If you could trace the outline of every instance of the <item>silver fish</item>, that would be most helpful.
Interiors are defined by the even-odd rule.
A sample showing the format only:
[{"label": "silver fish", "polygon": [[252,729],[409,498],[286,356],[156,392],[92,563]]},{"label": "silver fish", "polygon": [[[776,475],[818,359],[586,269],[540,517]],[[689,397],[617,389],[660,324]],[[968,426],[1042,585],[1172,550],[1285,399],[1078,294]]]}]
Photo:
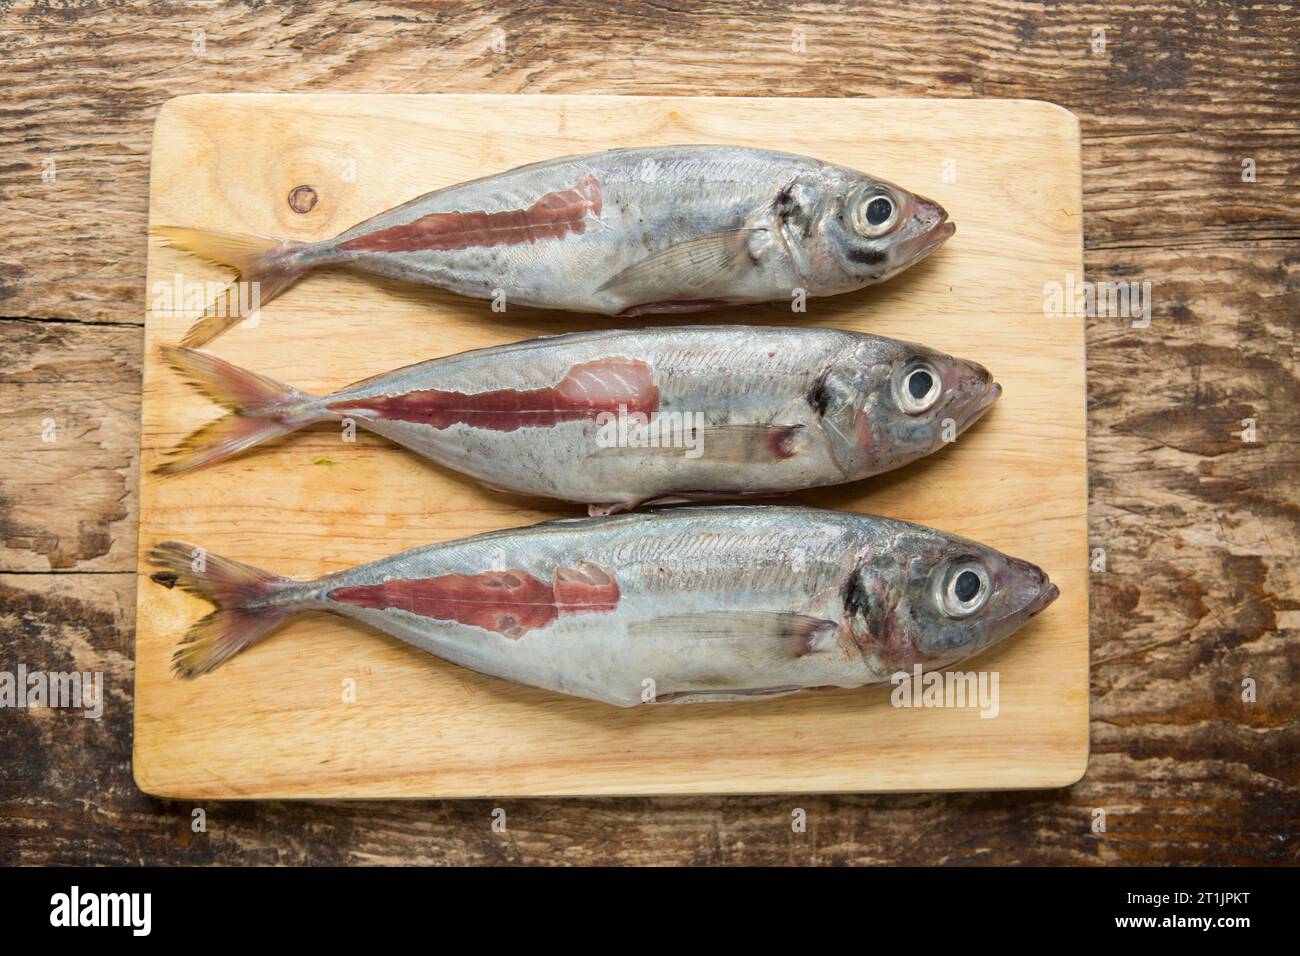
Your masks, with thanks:
[{"label": "silver fish", "polygon": [[941,448],[978,419],[1002,392],[983,367],[914,344],[848,331],[802,328],[703,326],[558,335],[436,359],[373,377],[325,397],[312,396],[199,351],[164,347],[165,358],[203,390],[235,411],[192,434],[157,472],[169,474],[217,462],[262,442],[316,422],[348,420],[496,489],[586,503],[593,514],[611,513],[645,504],[780,493],[855,480],[904,465]]},{"label": "silver fish", "polygon": [[[157,229],[170,243],[236,269],[243,284],[255,286],[259,306],[267,303],[312,268],[338,266],[422,284],[481,299],[503,298],[506,304],[615,315],[689,311],[725,305],[790,299],[801,289],[808,296],[836,295],[887,279],[928,255],[956,230],[939,204],[865,173],[794,154],[730,146],[681,146],[614,150],[546,161],[428,193],[358,224],[330,240],[311,242],[171,227]],[[253,298],[235,283],[190,330],[181,344],[200,346],[245,317]]]},{"label": "silver fish", "polygon": [[308,582],[295,582],[212,554],[172,541],[151,551],[158,583],[181,587],[211,601],[218,609],[194,625],[173,661],[177,674],[190,678],[209,671],[301,611],[329,611],[363,622],[453,663],[510,681],[624,707],[641,703],[696,702],[777,697],[804,689],[878,685],[900,671],[939,669],[959,662],[1008,637],[1059,595],[1040,568],[960,537],[901,521],[814,509],[732,506],[561,520],[423,547]]}]

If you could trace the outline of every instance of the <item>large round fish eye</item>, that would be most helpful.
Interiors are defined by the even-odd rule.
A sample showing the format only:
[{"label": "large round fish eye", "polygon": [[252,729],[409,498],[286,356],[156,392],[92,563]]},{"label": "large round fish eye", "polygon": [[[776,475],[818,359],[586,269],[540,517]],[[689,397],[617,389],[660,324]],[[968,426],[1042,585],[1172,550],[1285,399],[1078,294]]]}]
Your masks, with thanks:
[{"label": "large round fish eye", "polygon": [[853,209],[853,224],[856,231],[865,238],[878,238],[885,235],[895,227],[899,220],[899,204],[891,194],[883,190],[874,190],[863,195]]},{"label": "large round fish eye", "polygon": [[963,618],[974,614],[987,602],[990,592],[988,573],[978,561],[966,560],[949,565],[939,579],[938,602],[944,614],[954,618]]},{"label": "large round fish eye", "polygon": [[927,362],[913,361],[905,365],[901,374],[895,381],[898,405],[907,414],[920,414],[932,408],[938,399],[942,388],[941,378],[937,370]]}]

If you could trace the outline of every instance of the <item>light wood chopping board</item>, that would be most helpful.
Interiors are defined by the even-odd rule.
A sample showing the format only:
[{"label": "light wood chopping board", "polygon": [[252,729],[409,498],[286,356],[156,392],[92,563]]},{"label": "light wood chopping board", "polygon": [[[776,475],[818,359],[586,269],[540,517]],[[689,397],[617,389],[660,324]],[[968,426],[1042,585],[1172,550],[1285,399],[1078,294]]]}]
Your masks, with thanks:
[{"label": "light wood chopping board", "polygon": [[[963,666],[999,675],[998,716],[985,719],[976,708],[902,708],[891,705],[891,688],[815,692],[766,702],[619,709],[505,683],[458,668],[358,624],[324,614],[303,615],[214,673],[189,682],[171,676],[169,659],[190,623],[211,607],[139,574],[134,765],[136,781],[148,793],[179,798],[314,797],[417,797],[784,792],[1053,787],[1079,779],[1088,755],[1088,633],[1084,330],[1081,316],[1045,317],[1044,285],[1082,279],[1080,143],[1076,118],[1051,104],[1023,101],[432,95],[212,95],[175,98],[158,115],[152,157],[150,223],[320,240],[423,192],[550,157],[630,145],[730,144],[783,149],[863,169],[940,201],[957,225],[957,235],[930,259],[886,284],[852,295],[810,301],[804,315],[781,303],[689,317],[684,321],[825,325],[911,339],[987,365],[1005,392],[983,422],[931,458],[872,481],[793,496],[792,502],[906,518],[965,535],[1042,565],[1061,589],[1061,599],[1011,639]],[[178,539],[288,576],[313,577],[424,544],[576,513],[572,506],[492,492],[365,432],[345,444],[336,425],[319,425],[212,469],[165,479],[150,474],[163,452],[221,411],[159,361],[158,345],[178,342],[198,309],[176,310],[176,284],[223,283],[231,273],[151,239],[149,250],[141,466],[141,555],[161,540]],[[322,392],[426,358],[558,332],[683,319],[620,320],[517,309],[493,314],[488,304],[356,275],[323,272],[309,276],[263,310],[256,328],[237,327],[208,347],[230,361],[310,391]]]}]

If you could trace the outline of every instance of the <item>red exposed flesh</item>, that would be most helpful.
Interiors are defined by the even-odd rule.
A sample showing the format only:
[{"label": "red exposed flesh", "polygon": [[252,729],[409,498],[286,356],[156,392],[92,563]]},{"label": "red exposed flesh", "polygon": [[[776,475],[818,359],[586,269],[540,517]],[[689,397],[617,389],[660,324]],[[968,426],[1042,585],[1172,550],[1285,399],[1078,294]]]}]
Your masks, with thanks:
[{"label": "red exposed flesh", "polygon": [[523,571],[509,571],[443,575],[435,578],[394,580],[379,584],[338,588],[329,593],[331,600],[369,609],[399,608],[424,617],[475,626],[516,639],[537,628],[545,627],[562,615],[614,611],[621,595],[616,581],[606,570],[584,561],[575,568],[559,568],[551,585]]},{"label": "red exposed flesh", "polygon": [[474,575],[452,574],[428,579],[394,580],[375,585],[337,588],[329,596],[339,602],[372,609],[399,608],[432,619],[457,621],[514,637],[550,623],[556,618],[553,588],[532,576],[515,572],[491,572]]},{"label": "red exposed flesh", "polygon": [[546,239],[561,239],[570,234],[581,234],[585,231],[587,212],[597,217],[601,213],[603,198],[601,184],[593,175],[587,174],[572,188],[546,194],[526,209],[508,210],[490,213],[482,211],[431,213],[406,224],[391,227],[357,237],[341,244],[341,250],[372,252],[404,252],[424,250],[446,250],[532,243]]},{"label": "red exposed flesh", "polygon": [[609,573],[595,564],[581,562],[576,569],[561,568],[557,571],[553,588],[556,607],[560,614],[592,613],[613,611],[616,607],[620,596],[617,583]]},{"label": "red exposed flesh", "polygon": [[503,389],[472,394],[435,390],[415,391],[396,396],[384,396],[333,403],[327,407],[338,413],[364,412],[378,419],[418,422],[441,430],[458,423],[493,431],[512,431],[524,427],[551,427],[561,422],[593,418],[604,412],[617,414],[620,409],[648,414],[657,410],[659,397],[650,365],[638,360],[611,358],[575,365],[556,386],[527,390]]}]

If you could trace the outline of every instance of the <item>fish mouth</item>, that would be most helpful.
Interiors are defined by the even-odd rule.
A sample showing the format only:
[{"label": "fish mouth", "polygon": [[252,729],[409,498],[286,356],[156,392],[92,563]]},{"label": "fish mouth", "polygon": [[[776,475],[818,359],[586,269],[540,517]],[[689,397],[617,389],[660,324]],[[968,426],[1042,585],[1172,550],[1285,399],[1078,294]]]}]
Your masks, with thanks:
[{"label": "fish mouth", "polygon": [[914,263],[923,259],[949,239],[956,231],[955,223],[949,221],[947,212],[938,208],[938,221],[928,229],[908,241],[908,258]]},{"label": "fish mouth", "polygon": [[970,408],[966,412],[960,423],[960,430],[965,430],[982,416],[998,399],[1002,393],[1002,387],[997,382],[989,384],[985,390]]},{"label": "fish mouth", "polygon": [[1053,583],[1047,581],[1034,599],[1024,609],[1024,621],[1027,621],[1035,616],[1056,600],[1060,595],[1059,588]]}]

